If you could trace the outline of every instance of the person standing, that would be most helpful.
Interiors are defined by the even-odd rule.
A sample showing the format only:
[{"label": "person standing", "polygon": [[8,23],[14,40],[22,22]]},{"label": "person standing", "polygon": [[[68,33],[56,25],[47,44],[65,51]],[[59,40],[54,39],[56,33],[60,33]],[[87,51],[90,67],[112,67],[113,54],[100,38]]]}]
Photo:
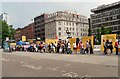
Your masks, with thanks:
[{"label": "person standing", "polygon": [[77,47],[75,41],[73,44],[73,49],[75,54],[77,54]]},{"label": "person standing", "polygon": [[69,40],[67,44],[68,44],[68,49],[67,54],[72,54],[70,42],[69,44]]},{"label": "person standing", "polygon": [[86,49],[85,50],[87,54],[89,52],[89,48],[90,46],[87,40],[86,43]]},{"label": "person standing", "polygon": [[65,49],[65,53],[67,54],[67,50],[68,46],[66,40],[64,45]]},{"label": "person standing", "polygon": [[107,46],[106,52],[107,50],[107,55],[109,55],[110,51],[110,44],[108,38],[106,41],[106,48]]},{"label": "person standing", "polygon": [[94,54],[93,51],[91,40],[90,38],[89,40],[90,50],[90,54]]},{"label": "person standing", "polygon": [[107,54],[107,48],[105,40],[103,38],[103,44],[104,50],[104,54]]},{"label": "person standing", "polygon": [[111,53],[110,54],[114,53],[113,52],[113,47],[112,43],[113,43],[111,39],[109,43],[110,43],[110,49]]},{"label": "person standing", "polygon": [[81,41],[79,44],[80,48],[80,52],[81,54],[85,54],[84,49],[84,45]]},{"label": "person standing", "polygon": [[60,42],[58,42],[57,47],[57,53],[59,53],[60,46]]},{"label": "person standing", "polygon": [[115,43],[116,55],[118,55],[118,41],[117,39]]}]

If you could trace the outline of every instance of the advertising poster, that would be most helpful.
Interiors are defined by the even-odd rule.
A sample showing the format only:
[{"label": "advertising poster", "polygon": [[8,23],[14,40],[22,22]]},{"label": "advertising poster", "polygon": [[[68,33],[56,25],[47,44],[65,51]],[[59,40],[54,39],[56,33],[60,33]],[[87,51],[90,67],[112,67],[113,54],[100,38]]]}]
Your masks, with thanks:
[{"label": "advertising poster", "polygon": [[107,40],[112,41],[113,49],[114,47],[113,51],[115,52],[115,48],[114,48],[116,40],[116,34],[108,34],[106,35],[102,35],[101,38],[101,51],[103,52],[104,51],[104,47],[103,40],[107,41],[105,40],[109,39]]},{"label": "advertising poster", "polygon": [[26,40],[26,36],[22,36],[22,41],[25,42]]},{"label": "advertising poster", "polygon": [[45,39],[45,43],[49,44],[54,43],[55,45],[55,42],[58,43],[58,40],[56,39]]},{"label": "advertising poster", "polygon": [[94,40],[94,36],[83,36],[82,38],[82,42],[83,42],[85,49],[86,47],[86,41],[90,42],[88,41],[91,40],[92,46],[93,47],[94,47],[93,40]]},{"label": "advertising poster", "polygon": [[76,38],[69,38],[69,41],[71,45],[71,50],[73,50],[73,43],[76,43]]}]

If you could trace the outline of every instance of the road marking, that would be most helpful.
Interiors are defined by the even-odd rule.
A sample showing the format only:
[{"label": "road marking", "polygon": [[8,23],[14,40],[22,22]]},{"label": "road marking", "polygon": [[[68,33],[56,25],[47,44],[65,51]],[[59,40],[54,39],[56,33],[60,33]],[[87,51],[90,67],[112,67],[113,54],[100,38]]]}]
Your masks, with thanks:
[{"label": "road marking", "polygon": [[[69,73],[62,74],[62,76],[67,77],[78,77],[78,74],[73,72],[69,72]],[[62,69],[62,71],[63,71],[63,70]]]},{"label": "road marking", "polygon": [[39,70],[43,67],[41,66],[34,66],[36,65],[25,63],[27,64],[25,64],[21,66],[27,67],[33,69]]},{"label": "road marking", "polygon": [[65,66],[70,66],[70,64],[66,64]]}]

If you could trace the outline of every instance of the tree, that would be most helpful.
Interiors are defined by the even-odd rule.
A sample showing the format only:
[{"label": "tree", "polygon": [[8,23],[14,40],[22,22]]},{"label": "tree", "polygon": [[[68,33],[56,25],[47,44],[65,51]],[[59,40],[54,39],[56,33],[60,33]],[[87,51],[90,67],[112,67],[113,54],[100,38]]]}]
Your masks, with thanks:
[{"label": "tree", "polygon": [[96,34],[97,45],[101,44],[100,43],[101,37],[101,30],[99,29],[97,29],[97,36]]},{"label": "tree", "polygon": [[2,36],[0,36],[2,40],[2,45],[4,40],[5,42],[6,37],[10,37],[8,38],[13,39],[14,38],[15,30],[12,26],[13,25],[9,25],[4,21],[0,20],[0,27],[1,31],[0,29],[1,35]]},{"label": "tree", "polygon": [[105,26],[101,26],[101,28],[99,29],[97,29],[97,33],[96,38],[98,40],[97,45],[101,44],[101,35],[110,34],[112,33],[112,27],[105,28]]}]

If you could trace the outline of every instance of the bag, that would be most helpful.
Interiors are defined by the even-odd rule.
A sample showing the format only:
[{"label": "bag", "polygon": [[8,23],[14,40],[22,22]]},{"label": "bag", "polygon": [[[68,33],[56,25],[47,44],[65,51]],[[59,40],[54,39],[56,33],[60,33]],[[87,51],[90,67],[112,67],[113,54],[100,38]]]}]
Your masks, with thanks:
[{"label": "bag", "polygon": [[60,47],[59,52],[62,52],[62,48],[61,49]]}]

